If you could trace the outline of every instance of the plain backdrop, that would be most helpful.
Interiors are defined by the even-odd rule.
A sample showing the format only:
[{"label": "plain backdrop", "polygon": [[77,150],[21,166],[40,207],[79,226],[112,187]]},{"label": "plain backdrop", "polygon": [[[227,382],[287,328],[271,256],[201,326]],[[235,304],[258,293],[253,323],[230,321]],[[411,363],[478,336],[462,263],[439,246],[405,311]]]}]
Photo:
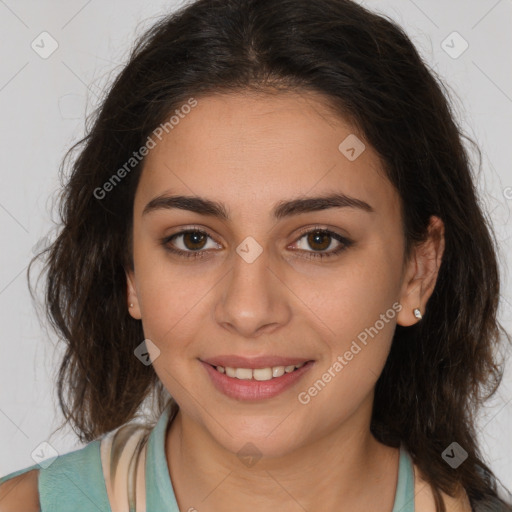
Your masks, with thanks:
[{"label": "plain backdrop", "polygon": [[[41,443],[48,442],[60,454],[82,447],[70,428],[49,436],[62,420],[57,404],[54,381],[62,351],[53,334],[48,334],[40,324],[27,288],[26,269],[35,249],[42,246],[56,216],[51,209],[59,190],[58,169],[66,150],[84,134],[86,114],[92,112],[102,91],[122,68],[134,39],[165,13],[176,8],[179,2],[159,0],[61,0],[0,0],[0,113],[0,132],[2,148],[0,155],[0,311],[2,328],[0,346],[0,476],[33,464],[32,454]],[[395,19],[405,29],[430,66],[437,72],[452,92],[454,109],[465,132],[479,144],[482,152],[482,166],[477,183],[484,204],[492,219],[500,246],[500,259],[503,278],[501,323],[512,332],[510,263],[512,258],[511,227],[512,193],[512,92],[512,0],[367,0],[360,3]],[[483,451],[492,468],[507,487],[512,490],[512,377],[509,367],[500,391],[483,411],[478,425]],[[59,46],[50,56],[44,55],[54,44]]]}]

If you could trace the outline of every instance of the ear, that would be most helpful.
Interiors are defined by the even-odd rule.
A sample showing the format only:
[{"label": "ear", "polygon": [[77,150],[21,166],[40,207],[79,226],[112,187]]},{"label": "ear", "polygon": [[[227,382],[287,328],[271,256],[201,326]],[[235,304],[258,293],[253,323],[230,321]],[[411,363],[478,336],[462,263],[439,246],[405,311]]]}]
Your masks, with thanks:
[{"label": "ear", "polygon": [[425,313],[427,302],[434,290],[442,260],[445,245],[444,234],[444,224],[439,217],[432,216],[429,223],[427,239],[413,249],[406,268],[399,301],[402,307],[397,317],[397,324],[404,326],[409,326],[419,321],[414,314],[414,309],[419,308],[421,315]]},{"label": "ear", "polygon": [[[134,270],[129,270],[125,268],[125,272],[127,281],[127,290],[128,310],[130,315],[135,319],[139,320],[142,318],[139,304],[138,297],[135,285],[135,281]],[[131,303],[133,305],[130,307]]]}]

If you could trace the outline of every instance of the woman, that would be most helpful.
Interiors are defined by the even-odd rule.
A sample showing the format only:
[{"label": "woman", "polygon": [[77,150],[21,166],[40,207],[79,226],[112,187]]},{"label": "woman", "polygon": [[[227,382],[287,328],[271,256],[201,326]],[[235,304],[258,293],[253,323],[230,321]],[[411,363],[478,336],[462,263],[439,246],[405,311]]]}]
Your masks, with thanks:
[{"label": "woman", "polygon": [[[47,252],[47,302],[49,317],[68,346],[59,374],[58,389],[62,411],[87,446],[46,463],[21,470],[1,479],[4,506],[12,510],[85,510],[260,511],[272,507],[286,511],[379,510],[393,512],[512,510],[498,495],[495,478],[484,462],[475,438],[474,411],[499,382],[500,369],[492,354],[502,331],[497,320],[499,281],[493,237],[477,201],[468,158],[441,87],[400,27],[347,0],[199,0],[158,23],[141,39],[98,112],[63,193],[62,231]],[[131,422],[148,402],[159,421]]]}]

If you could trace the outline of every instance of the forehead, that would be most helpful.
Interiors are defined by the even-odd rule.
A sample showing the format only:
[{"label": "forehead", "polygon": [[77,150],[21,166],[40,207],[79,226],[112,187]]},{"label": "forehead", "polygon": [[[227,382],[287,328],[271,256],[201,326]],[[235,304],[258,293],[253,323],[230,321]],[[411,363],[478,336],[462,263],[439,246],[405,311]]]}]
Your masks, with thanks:
[{"label": "forehead", "polygon": [[[206,96],[197,99],[197,105],[181,116],[173,128],[163,135],[146,157],[136,197],[136,212],[157,194],[168,193],[207,197],[227,204],[239,213],[251,208],[261,214],[259,207],[266,209],[285,198],[332,192],[342,192],[369,202],[377,210],[394,210],[397,202],[396,192],[384,174],[379,157],[358,132],[345,120],[334,113],[317,93],[282,92],[277,94],[240,93]],[[355,160],[346,157],[344,141],[349,141],[358,152],[365,148]]]}]

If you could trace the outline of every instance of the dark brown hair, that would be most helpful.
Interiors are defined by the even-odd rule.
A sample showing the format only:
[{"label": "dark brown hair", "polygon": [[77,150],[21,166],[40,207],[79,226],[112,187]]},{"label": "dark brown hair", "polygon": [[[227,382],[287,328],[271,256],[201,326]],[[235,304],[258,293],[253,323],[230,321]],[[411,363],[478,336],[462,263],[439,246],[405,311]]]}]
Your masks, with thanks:
[{"label": "dark brown hair", "polygon": [[[82,441],[89,441],[133,419],[148,396],[156,396],[161,410],[167,396],[151,365],[145,367],[133,354],[144,337],[141,323],[127,313],[125,268],[131,267],[131,233],[134,195],[144,160],[136,164],[100,198],[97,193],[146,141],[154,129],[191,98],[244,90],[261,91],[315,91],[341,116],[354,124],[381,157],[387,175],[401,197],[407,256],[414,244],[423,241],[431,215],[439,216],[445,224],[445,250],[438,280],[422,321],[411,327],[397,326],[389,357],[377,384],[371,428],[378,440],[393,447],[402,442],[434,488],[438,510],[445,511],[439,490],[452,494],[462,484],[474,505],[486,502],[512,510],[497,498],[497,481],[478,450],[474,419],[479,405],[496,390],[503,372],[494,355],[503,330],[497,320],[499,281],[495,244],[490,223],[483,214],[475,190],[468,153],[463,144],[464,136],[454,120],[445,86],[425,64],[402,29],[389,20],[347,0],[198,0],[161,19],[136,42],[128,63],[115,80],[96,112],[86,136],[67,154],[62,166],[74,150],[81,149],[65,181],[60,207],[61,229],[55,242],[43,253],[46,257],[46,303],[49,320],[67,346],[58,377],[59,402],[67,422],[71,423]],[[469,454],[466,461],[453,470],[440,455],[454,441]]]}]

